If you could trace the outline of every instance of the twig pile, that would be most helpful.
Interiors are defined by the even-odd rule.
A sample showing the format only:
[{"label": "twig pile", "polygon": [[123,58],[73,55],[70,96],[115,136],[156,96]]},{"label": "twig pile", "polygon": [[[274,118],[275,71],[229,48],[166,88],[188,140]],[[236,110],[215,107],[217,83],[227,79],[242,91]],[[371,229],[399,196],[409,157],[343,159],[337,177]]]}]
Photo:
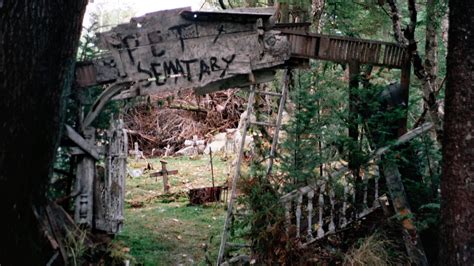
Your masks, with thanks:
[{"label": "twig pile", "polygon": [[216,92],[202,96],[195,95],[192,90],[185,91],[178,94],[171,93],[150,98],[146,103],[137,105],[127,111],[124,115],[125,125],[129,132],[129,145],[133,145],[134,142],[138,142],[141,149],[148,155],[159,155],[163,154],[166,146],[176,151],[184,146],[184,140],[192,139],[195,134],[201,139],[207,139],[216,133],[221,132],[228,128],[236,128],[240,119],[240,115],[244,110],[243,104],[245,100],[236,94],[237,90],[232,89],[228,90]]}]

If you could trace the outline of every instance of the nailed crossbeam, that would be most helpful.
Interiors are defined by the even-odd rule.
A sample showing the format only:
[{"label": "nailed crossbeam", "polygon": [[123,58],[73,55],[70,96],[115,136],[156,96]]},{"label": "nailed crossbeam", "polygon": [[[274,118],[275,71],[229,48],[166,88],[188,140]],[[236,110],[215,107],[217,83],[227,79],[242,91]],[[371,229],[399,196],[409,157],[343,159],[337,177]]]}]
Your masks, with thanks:
[{"label": "nailed crossbeam", "polygon": [[[156,177],[163,176],[165,172],[160,171],[159,172],[155,172],[150,174],[150,177]],[[167,172],[166,170],[166,174],[169,175],[173,175],[178,174],[178,170],[168,170]]]},{"label": "nailed crossbeam", "polygon": [[100,158],[99,154],[95,148],[96,147],[92,145],[88,142],[78,133],[71,127],[67,124],[65,127],[65,132],[66,136],[70,139],[88,154],[94,158],[94,159],[99,160]]},{"label": "nailed crossbeam", "polygon": [[162,176],[163,178],[163,186],[164,192],[165,194],[169,193],[170,187],[168,177],[168,175],[173,175],[178,173],[178,170],[167,170],[167,166],[166,168],[167,163],[166,161],[160,160],[161,166],[162,167],[161,171],[149,174],[151,175],[149,176],[155,177]]}]

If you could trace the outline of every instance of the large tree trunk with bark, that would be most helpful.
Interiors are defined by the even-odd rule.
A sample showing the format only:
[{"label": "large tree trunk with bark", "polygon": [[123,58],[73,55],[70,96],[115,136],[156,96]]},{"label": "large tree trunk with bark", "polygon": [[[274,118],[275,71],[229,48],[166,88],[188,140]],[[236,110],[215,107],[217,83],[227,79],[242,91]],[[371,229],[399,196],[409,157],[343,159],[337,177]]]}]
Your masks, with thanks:
[{"label": "large tree trunk with bark", "polygon": [[0,205],[2,224],[8,226],[2,230],[0,241],[0,265],[45,265],[41,240],[42,236],[38,230],[33,208],[40,212],[46,200],[46,191],[60,136],[60,127],[65,95],[68,91],[73,81],[74,60],[81,29],[82,20],[87,0],[72,1],[48,0],[27,1],[13,0],[0,0],[0,117],[0,200]]},{"label": "large tree trunk with bark", "polygon": [[449,26],[447,68],[443,149],[443,173],[441,183],[441,204],[442,240],[440,244],[441,254],[441,265],[474,265],[474,139],[474,114],[473,110],[474,94],[474,1],[452,0],[448,3],[450,7]]}]

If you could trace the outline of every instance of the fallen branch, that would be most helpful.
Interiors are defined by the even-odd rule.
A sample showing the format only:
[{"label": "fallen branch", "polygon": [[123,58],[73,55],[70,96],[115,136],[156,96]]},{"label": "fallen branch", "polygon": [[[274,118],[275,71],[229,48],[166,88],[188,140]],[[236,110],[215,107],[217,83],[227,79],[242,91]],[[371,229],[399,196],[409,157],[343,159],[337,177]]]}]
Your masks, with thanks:
[{"label": "fallen branch", "polygon": [[167,107],[171,109],[176,109],[188,111],[199,112],[206,113],[206,115],[208,111],[205,109],[203,109],[198,106],[189,105],[183,104],[179,103],[181,104],[172,104]]}]

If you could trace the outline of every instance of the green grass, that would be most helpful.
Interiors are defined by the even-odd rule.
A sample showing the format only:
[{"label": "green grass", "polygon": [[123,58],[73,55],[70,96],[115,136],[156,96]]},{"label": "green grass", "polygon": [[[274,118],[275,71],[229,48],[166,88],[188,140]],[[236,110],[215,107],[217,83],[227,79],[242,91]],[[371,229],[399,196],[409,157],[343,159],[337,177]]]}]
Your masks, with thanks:
[{"label": "green grass", "polygon": [[[224,207],[222,203],[203,206],[189,206],[186,193],[189,189],[207,186],[211,186],[211,179],[209,161],[208,157],[201,156],[196,159],[183,158],[167,158],[169,170],[179,170],[178,175],[170,176],[171,192],[176,194],[172,196],[163,196],[163,185],[159,178],[157,183],[154,178],[149,178],[146,173],[141,178],[127,179],[125,221],[124,230],[115,238],[130,248],[130,253],[135,259],[134,265],[205,265],[205,247],[207,246],[210,260],[215,263],[224,219]],[[214,158],[214,169],[216,185],[222,185],[227,177],[227,162]],[[138,169],[147,165],[143,161],[135,162],[131,159],[129,165]],[[149,160],[157,172],[160,166],[159,160]],[[140,208],[131,208],[131,202],[141,202]]]},{"label": "green grass", "polygon": [[[191,188],[209,187],[212,186],[212,181],[209,157],[204,155],[192,159],[188,157],[178,157],[166,158],[168,170],[178,170],[178,175],[169,175],[169,183],[171,186],[170,192],[175,193],[186,192]],[[136,178],[126,180],[127,186],[126,201],[135,200],[144,200],[144,198],[157,196],[163,193],[163,185],[161,177],[156,178],[150,177],[148,172],[145,172],[143,176]],[[214,177],[216,186],[224,184],[227,179],[229,170],[227,166],[228,162],[222,160],[216,156],[213,160]],[[144,169],[147,163],[143,160],[136,162],[132,159],[129,159],[129,166],[133,168]],[[161,170],[161,165],[158,159],[147,160],[153,165],[154,170],[149,171],[156,172]]]}]

